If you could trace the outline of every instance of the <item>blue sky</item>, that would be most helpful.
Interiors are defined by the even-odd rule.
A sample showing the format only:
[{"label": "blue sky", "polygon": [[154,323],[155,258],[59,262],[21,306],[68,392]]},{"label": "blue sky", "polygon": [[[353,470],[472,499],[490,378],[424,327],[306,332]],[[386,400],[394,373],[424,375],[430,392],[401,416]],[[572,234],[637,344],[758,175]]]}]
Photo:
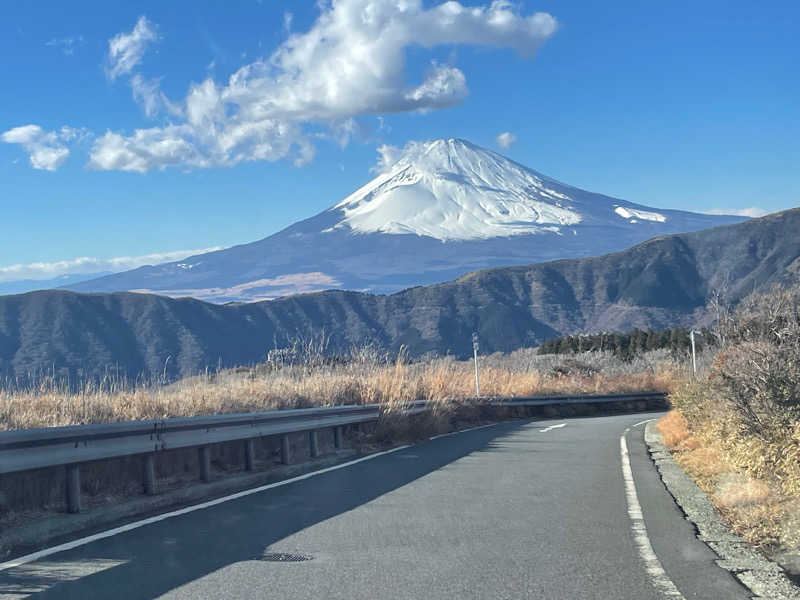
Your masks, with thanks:
[{"label": "blue sky", "polygon": [[[317,2],[35,2],[8,0],[0,5],[0,136],[0,199],[0,281],[129,266],[177,256],[183,251],[254,241],[332,205],[371,178],[378,147],[440,137],[463,137],[572,185],[660,208],[775,211],[800,205],[800,81],[799,2],[645,2],[535,1],[449,4],[408,0],[345,0]],[[495,138],[505,131],[516,141],[502,149]]]}]

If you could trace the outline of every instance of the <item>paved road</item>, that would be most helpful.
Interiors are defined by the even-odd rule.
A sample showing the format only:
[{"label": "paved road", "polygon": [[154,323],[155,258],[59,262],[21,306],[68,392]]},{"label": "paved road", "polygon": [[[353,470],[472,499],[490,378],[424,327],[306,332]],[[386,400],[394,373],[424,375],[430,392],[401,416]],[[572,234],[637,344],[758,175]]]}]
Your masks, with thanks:
[{"label": "paved road", "polygon": [[[219,598],[466,599],[658,599],[666,596],[654,586],[633,531],[621,465],[620,436],[629,428],[626,438],[635,485],[652,548],[667,576],[685,598],[749,599],[749,595],[728,573],[714,564],[715,555],[697,539],[660,481],[646,453],[641,426],[631,426],[654,415],[629,415],[556,421],[513,421],[444,437],[269,490],[145,526],[0,573],[0,598],[37,598],[190,599]],[[313,555],[307,562],[272,562],[259,559],[265,552]]]}]

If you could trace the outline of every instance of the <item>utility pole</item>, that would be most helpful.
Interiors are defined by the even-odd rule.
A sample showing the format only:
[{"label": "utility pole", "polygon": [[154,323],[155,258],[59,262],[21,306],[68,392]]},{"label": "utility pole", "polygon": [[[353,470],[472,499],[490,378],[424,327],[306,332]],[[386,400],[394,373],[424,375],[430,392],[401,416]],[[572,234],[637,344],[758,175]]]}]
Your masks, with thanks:
[{"label": "utility pole", "polygon": [[693,375],[696,375],[697,370],[696,361],[695,335],[696,334],[702,337],[702,333],[698,332],[694,330],[691,330],[690,333],[691,349],[692,353],[692,357]]},{"label": "utility pole", "polygon": [[472,336],[472,340],[474,357],[475,379],[476,394],[476,398],[480,398],[479,378],[478,365],[478,361],[477,354],[479,346],[478,341],[478,336],[477,332],[473,332]]},{"label": "utility pole", "polygon": [[162,376],[162,384],[166,384],[166,377],[167,367],[169,362],[171,358],[171,354],[170,356],[169,354],[165,361]]}]

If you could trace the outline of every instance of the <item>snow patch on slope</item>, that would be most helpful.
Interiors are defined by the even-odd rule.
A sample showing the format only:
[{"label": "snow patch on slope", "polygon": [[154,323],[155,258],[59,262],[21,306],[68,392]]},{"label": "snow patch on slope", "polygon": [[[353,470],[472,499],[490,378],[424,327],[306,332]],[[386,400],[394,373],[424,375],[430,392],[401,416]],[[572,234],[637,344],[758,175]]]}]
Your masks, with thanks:
[{"label": "snow patch on slope", "polygon": [[572,198],[554,189],[530,170],[499,155],[461,140],[449,139],[409,145],[396,163],[389,170],[346,198],[334,208],[344,211],[344,219],[327,231],[348,226],[352,231],[365,233],[414,234],[443,240],[469,240],[558,231],[560,226],[573,225],[581,222],[582,217],[572,206]]},{"label": "snow patch on slope", "polygon": [[627,219],[631,219],[631,222],[636,222],[637,219],[642,220],[653,221],[663,223],[667,220],[666,216],[659,213],[617,206],[614,210],[615,213],[621,217]]}]

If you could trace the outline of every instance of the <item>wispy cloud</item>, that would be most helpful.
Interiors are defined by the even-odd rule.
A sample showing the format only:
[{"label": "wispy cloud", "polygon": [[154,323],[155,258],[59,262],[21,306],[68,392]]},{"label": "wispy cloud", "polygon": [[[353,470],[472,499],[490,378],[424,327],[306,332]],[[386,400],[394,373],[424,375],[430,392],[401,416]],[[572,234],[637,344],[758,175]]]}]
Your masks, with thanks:
[{"label": "wispy cloud", "polygon": [[371,172],[378,174],[388,172],[397,162],[403,154],[405,149],[409,149],[415,146],[421,146],[420,142],[411,141],[406,144],[405,148],[403,148],[387,144],[383,144],[377,148],[378,158],[376,165],[371,168]]},{"label": "wispy cloud", "polygon": [[68,274],[87,274],[110,271],[119,272],[147,265],[153,265],[181,260],[192,256],[222,249],[222,246],[202,249],[192,250],[181,250],[149,254],[141,256],[129,256],[109,258],[82,257],[52,262],[37,262],[25,264],[18,264],[0,267],[0,282],[4,282],[28,279],[38,280],[43,279],[50,279]]},{"label": "wispy cloud", "polygon": [[143,108],[147,117],[154,117],[163,110],[175,117],[183,117],[183,110],[180,104],[172,102],[160,89],[160,79],[155,78],[149,79],[136,72],[130,79],[130,84],[134,100],[136,100]]},{"label": "wispy cloud", "polygon": [[169,100],[160,88],[161,83],[160,78],[147,78],[139,72],[140,65],[148,48],[160,40],[156,26],[144,16],[141,16],[134,27],[130,32],[118,34],[110,39],[108,45],[108,53],[106,57],[106,74],[112,82],[121,76],[127,76],[134,100],[141,105],[147,117],[151,118],[156,116],[163,110],[176,117],[183,117],[183,111],[180,105]]},{"label": "wispy cloud", "polygon": [[769,214],[770,211],[762,208],[753,206],[754,207],[738,208],[719,208],[703,211],[705,214],[718,215],[730,215],[743,216],[755,218]]},{"label": "wispy cloud", "polygon": [[69,56],[73,55],[76,48],[85,45],[85,38],[81,35],[73,36],[58,38],[54,38],[45,43],[46,46],[60,48],[64,55]]},{"label": "wispy cloud", "polygon": [[509,147],[515,143],[517,139],[516,135],[512,133],[507,131],[500,134],[494,139],[497,145],[504,149]]},{"label": "wispy cloud", "polygon": [[148,46],[159,39],[154,25],[145,16],[141,16],[130,33],[120,33],[109,40],[109,49],[106,63],[106,73],[112,81],[122,75],[130,74],[140,63]]}]

